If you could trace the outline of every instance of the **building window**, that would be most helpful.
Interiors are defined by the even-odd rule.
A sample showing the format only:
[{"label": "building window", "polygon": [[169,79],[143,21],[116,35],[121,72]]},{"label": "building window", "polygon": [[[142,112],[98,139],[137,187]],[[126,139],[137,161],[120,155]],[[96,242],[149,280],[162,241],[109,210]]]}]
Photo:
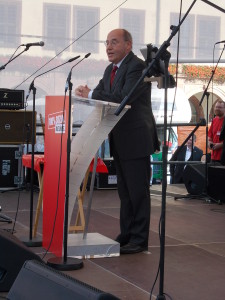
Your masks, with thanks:
[{"label": "building window", "polygon": [[125,29],[129,31],[132,35],[133,41],[133,50],[138,56],[140,53],[140,48],[143,48],[144,41],[145,27],[145,12],[144,10],[124,9],[120,9],[120,27]]},{"label": "building window", "polygon": [[55,50],[57,51],[62,49],[66,47],[70,44],[71,40],[69,39],[70,37],[70,6],[68,5],[44,4],[44,35],[46,39],[46,43],[45,48],[49,50]]},{"label": "building window", "polygon": [[[181,25],[180,30],[179,54],[180,57],[185,58],[193,58],[194,56],[194,40],[195,20],[195,16],[193,15],[188,15],[188,16],[185,20]],[[172,58],[176,58],[177,54],[178,36],[178,31],[177,34],[173,37],[171,41],[170,50]],[[179,14],[177,13],[171,13],[170,16],[171,23],[169,24],[172,25],[177,26],[179,23]]]},{"label": "building window", "polygon": [[3,47],[7,48],[19,46],[21,42],[21,35],[20,37],[21,31],[21,1],[11,1],[5,0],[7,1],[1,1],[0,4],[0,46]]},{"label": "building window", "polygon": [[[197,28],[196,45],[197,45],[196,54],[198,58],[212,58],[213,52],[213,46],[215,42],[219,40],[220,36],[220,25],[221,27],[220,17],[208,16],[202,16],[198,15],[196,20],[197,24]],[[217,49],[216,51],[216,57],[218,54]]]},{"label": "building window", "polygon": [[91,7],[78,6],[74,6],[73,30],[73,37],[75,41],[73,45],[73,51],[76,52],[80,52],[87,53],[85,52],[98,53],[99,51],[99,26],[93,26],[98,23],[100,16],[100,12],[99,8]]}]

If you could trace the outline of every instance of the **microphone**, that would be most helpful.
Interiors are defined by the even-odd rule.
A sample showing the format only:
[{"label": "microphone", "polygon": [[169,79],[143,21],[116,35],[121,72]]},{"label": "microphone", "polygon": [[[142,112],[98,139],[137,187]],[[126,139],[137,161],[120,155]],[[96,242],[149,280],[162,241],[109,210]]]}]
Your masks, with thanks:
[{"label": "microphone", "polygon": [[42,41],[34,43],[32,43],[22,44],[21,46],[31,47],[32,46],[44,46],[44,42]]},{"label": "microphone", "polygon": [[70,59],[67,61],[49,70],[47,70],[47,71],[40,74],[35,77],[34,78],[30,85],[28,93],[26,96],[26,100],[27,100],[30,94],[31,90],[32,89],[33,89],[34,84],[34,80],[39,77],[53,70],[73,61],[79,58],[80,56],[80,55],[75,57],[71,59]]},{"label": "microphone", "polygon": [[72,69],[77,65],[82,62],[85,58],[88,58],[91,54],[92,53],[87,53],[83,58],[72,67],[68,75],[65,86],[65,92],[66,94],[69,86],[69,83],[71,79],[72,73]]},{"label": "microphone", "polygon": [[225,43],[225,40],[218,42],[215,43],[215,45],[221,43]]},{"label": "microphone", "polygon": [[71,62],[79,58],[80,56],[81,55],[77,56],[68,60],[68,62]]}]

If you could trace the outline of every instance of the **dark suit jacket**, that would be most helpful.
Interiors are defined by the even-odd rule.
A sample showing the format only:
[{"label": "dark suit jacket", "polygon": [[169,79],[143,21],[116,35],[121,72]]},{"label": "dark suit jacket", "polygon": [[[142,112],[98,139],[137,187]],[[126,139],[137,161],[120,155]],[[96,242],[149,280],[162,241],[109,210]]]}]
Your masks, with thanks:
[{"label": "dark suit jacket", "polygon": [[[110,148],[112,156],[115,148],[118,154],[121,159],[133,159],[147,156],[155,152],[156,149],[159,149],[155,121],[151,108],[150,89],[150,84],[142,82],[133,93],[128,103],[131,107],[119,121],[110,134]],[[110,74],[114,64],[110,64],[106,69],[102,78],[97,86],[93,91],[92,98],[111,102],[120,103],[125,98],[141,76],[142,72],[146,65],[142,60],[135,56],[133,52],[130,52],[123,61],[116,74],[112,87],[110,89]]]},{"label": "dark suit jacket", "polygon": [[[176,164],[178,165],[172,164],[174,165],[170,165],[170,171],[172,179],[172,183],[176,184],[177,183],[181,183],[183,182],[183,178],[184,164]],[[185,161],[185,157],[187,148],[186,144],[179,152],[177,151],[174,153],[170,160],[173,161]],[[192,155],[191,156],[189,160],[190,161],[201,161],[201,159],[203,155],[203,151],[197,147],[195,146],[194,146]]]}]

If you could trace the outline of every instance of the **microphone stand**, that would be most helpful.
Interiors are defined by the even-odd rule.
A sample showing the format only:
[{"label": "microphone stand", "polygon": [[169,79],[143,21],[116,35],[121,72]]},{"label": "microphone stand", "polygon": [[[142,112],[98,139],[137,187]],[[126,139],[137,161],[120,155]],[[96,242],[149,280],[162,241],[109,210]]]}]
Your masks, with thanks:
[{"label": "microphone stand", "polygon": [[[0,71],[4,70],[7,65],[18,57],[23,53],[29,49],[29,47],[26,47],[25,49],[15,56],[10,58],[8,62],[2,66],[0,67]],[[17,51],[16,49],[15,53]],[[17,48],[18,49],[20,46]]]},{"label": "microphone stand", "polygon": [[91,54],[92,53],[88,53],[77,63],[72,67],[68,75],[65,88],[65,94],[67,93],[68,87],[69,89],[69,103],[68,122],[67,145],[67,153],[66,176],[66,181],[65,204],[64,227],[64,238],[63,242],[64,254],[62,258],[60,257],[52,258],[47,261],[47,264],[52,267],[58,270],[64,271],[81,269],[83,266],[83,262],[79,259],[74,258],[70,257],[67,256],[68,234],[68,218],[69,196],[69,186],[70,164],[71,141],[71,121],[72,93],[72,87],[73,85],[71,81],[72,71],[73,68],[80,63],[86,58],[90,56]]},{"label": "microphone stand", "polygon": [[165,248],[165,222],[166,200],[167,176],[167,157],[168,147],[166,139],[167,121],[167,100],[168,68],[168,58],[165,54],[167,48],[170,44],[171,39],[175,36],[179,29],[197,0],[194,0],[184,16],[178,25],[179,26],[171,26],[172,32],[169,38],[162,45],[158,50],[155,55],[155,57],[152,61],[144,71],[139,79],[129,93],[122,101],[120,105],[115,112],[115,114],[117,117],[126,105],[131,96],[137,87],[144,79],[147,74],[149,77],[154,75],[154,71],[153,68],[155,63],[164,55],[165,71],[165,91],[164,114],[164,134],[163,159],[163,173],[162,194],[162,200],[161,215],[160,219],[161,223],[160,242],[160,258],[159,269],[160,273],[159,288],[159,294],[156,299],[159,300],[166,300],[163,290],[164,282],[164,270]]},{"label": "microphone stand", "polygon": [[[15,56],[14,55],[18,49],[21,45],[20,45],[13,54],[6,64],[5,64],[0,67],[0,71],[4,70],[7,65],[18,57],[23,53],[29,49],[29,48],[27,45],[25,49]],[[0,218],[3,218],[4,220],[4,222],[12,223],[12,221],[6,217],[2,215],[1,214]],[[0,210],[1,212],[1,208]],[[3,222],[2,220],[1,222]],[[33,119],[34,121],[34,118]],[[40,246],[40,243],[39,244]]]},{"label": "microphone stand", "polygon": [[157,62],[165,52],[168,47],[170,46],[170,42],[179,30],[180,27],[189,13],[192,8],[197,0],[194,0],[193,2],[186,13],[183,18],[177,26],[171,26],[172,31],[170,37],[165,41],[163,43],[156,53],[154,58],[148,66],[143,72],[142,75],[130,91],[127,96],[125,96],[120,105],[116,110],[115,113],[116,116],[118,116],[122,110],[123,110],[131,96],[139,85],[143,80],[146,76],[150,77],[154,75],[154,64],[158,63]]},{"label": "microphone stand", "polygon": [[[207,85],[207,86],[205,89],[201,99],[199,103],[199,106],[201,106],[205,96],[206,96],[207,101],[206,104],[206,152],[205,169],[205,188],[206,194],[208,197],[207,193],[208,181],[208,163],[207,158],[208,140],[208,110],[209,94],[208,89],[211,82],[213,78],[219,63],[223,54],[225,47],[225,43],[224,46],[222,50],[216,65],[214,69],[213,71],[212,69],[212,73]],[[210,199],[219,204],[221,204],[220,201],[216,201],[216,200],[210,197],[209,197]]]},{"label": "microphone stand", "polygon": [[207,93],[208,88],[212,80],[216,70],[223,54],[225,47],[225,43],[223,49],[221,52],[220,56],[214,69],[213,71],[212,69],[212,73],[206,88],[205,89],[201,99],[199,103],[199,105],[200,107],[202,103],[206,93]]},{"label": "microphone stand", "polygon": [[35,135],[35,104],[36,92],[36,88],[34,85],[34,80],[39,77],[53,70],[66,64],[71,62],[80,57],[81,56],[75,56],[77,57],[71,59],[66,62],[59,65],[47,71],[36,76],[31,83],[29,89],[28,95],[26,96],[26,100],[27,100],[32,89],[33,93],[33,98],[32,119],[32,139],[31,162],[31,166],[30,187],[30,218],[29,235],[29,239],[23,241],[24,244],[29,247],[37,247],[42,246],[42,241],[38,240],[35,236],[35,240],[33,237],[33,196],[34,176],[34,155]]},{"label": "microphone stand", "polygon": [[202,1],[217,9],[224,13],[225,13],[225,10],[222,8],[218,6],[210,1],[206,0],[200,0]]}]

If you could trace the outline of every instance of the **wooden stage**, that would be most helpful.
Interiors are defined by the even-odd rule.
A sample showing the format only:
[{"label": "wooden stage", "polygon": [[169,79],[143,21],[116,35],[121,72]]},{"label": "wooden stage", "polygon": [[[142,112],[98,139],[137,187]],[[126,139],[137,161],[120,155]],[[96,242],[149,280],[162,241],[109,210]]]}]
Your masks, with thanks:
[{"label": "wooden stage", "polygon": [[[224,275],[225,271],[225,205],[219,205],[206,199],[182,199],[174,200],[174,196],[188,193],[183,185],[178,186],[168,185],[166,201],[166,226],[164,276],[164,284],[163,289],[166,299],[181,300],[205,299],[203,300],[224,299],[225,295]],[[148,252],[114,257],[88,258],[83,259],[84,266],[81,270],[63,271],[73,277],[94,287],[112,294],[120,299],[135,300],[150,300],[150,293],[157,275],[159,264],[160,247],[159,236],[159,223],[162,203],[161,186],[155,185],[151,187],[151,221]],[[116,190],[95,190],[93,194],[93,200],[88,233],[99,233],[111,239],[115,238],[119,232],[119,199]],[[14,220],[19,200],[19,206],[14,235],[21,241],[24,237],[29,237],[30,203],[30,190],[25,191],[9,191],[0,194],[0,204],[3,214]],[[53,256],[50,252],[46,254],[42,247],[32,247],[28,248],[46,261]],[[159,277],[153,289],[152,299],[156,299],[159,294]],[[0,229],[9,231],[13,229],[13,224],[0,222]],[[42,235],[42,213],[41,213],[36,236],[41,239]],[[37,204],[38,192],[34,192],[34,211]],[[0,297],[6,297],[7,293],[0,292]],[[88,191],[85,196],[88,197]]]}]

